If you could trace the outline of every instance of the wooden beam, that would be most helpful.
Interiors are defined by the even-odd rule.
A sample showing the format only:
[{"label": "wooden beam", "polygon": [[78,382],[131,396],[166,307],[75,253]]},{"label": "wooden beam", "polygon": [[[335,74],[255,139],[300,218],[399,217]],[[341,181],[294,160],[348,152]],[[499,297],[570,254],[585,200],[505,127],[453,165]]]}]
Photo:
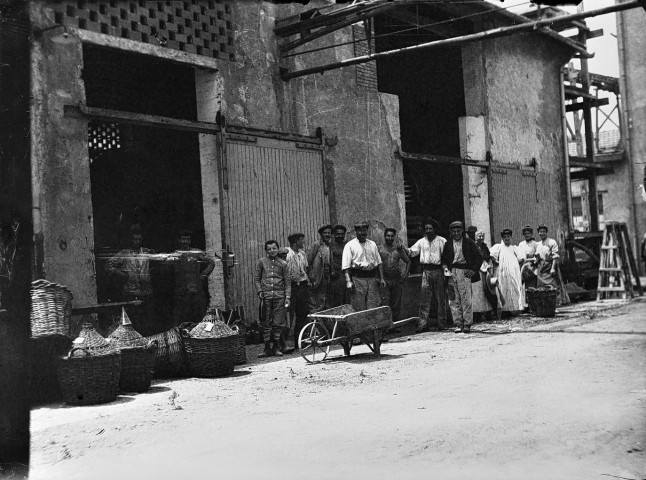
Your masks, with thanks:
[{"label": "wooden beam", "polygon": [[[597,108],[601,106],[609,104],[609,98],[602,98],[596,99],[592,100],[588,100],[591,108]],[[566,106],[566,112],[572,112],[584,109],[585,107],[585,101],[583,102],[575,102]]]},{"label": "wooden beam", "polygon": [[413,26],[419,26],[420,29],[426,30],[444,37],[450,37],[456,35],[456,29],[458,34],[462,34],[464,33],[463,29],[457,29],[448,25],[438,24],[434,24],[438,21],[434,21],[425,16],[420,16],[407,10],[401,9],[396,9],[386,14],[389,16]]},{"label": "wooden beam", "polygon": [[[584,180],[588,179],[589,175],[588,170],[583,170],[579,171],[571,172],[570,177],[571,180]],[[614,173],[614,168],[600,168],[595,170],[595,175],[599,176],[604,175],[610,175]]]}]

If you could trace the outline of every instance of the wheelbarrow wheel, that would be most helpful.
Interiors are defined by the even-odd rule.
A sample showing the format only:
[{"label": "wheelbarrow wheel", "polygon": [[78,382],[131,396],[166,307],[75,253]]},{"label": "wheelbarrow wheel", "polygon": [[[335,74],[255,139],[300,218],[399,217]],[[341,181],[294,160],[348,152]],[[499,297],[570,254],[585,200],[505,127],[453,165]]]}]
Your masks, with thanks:
[{"label": "wheelbarrow wheel", "polygon": [[299,335],[298,342],[300,354],[308,363],[314,363],[322,361],[326,358],[330,348],[329,343],[323,346],[319,345],[320,341],[329,340],[330,336],[328,330],[322,323],[316,322],[311,322],[304,326]]}]

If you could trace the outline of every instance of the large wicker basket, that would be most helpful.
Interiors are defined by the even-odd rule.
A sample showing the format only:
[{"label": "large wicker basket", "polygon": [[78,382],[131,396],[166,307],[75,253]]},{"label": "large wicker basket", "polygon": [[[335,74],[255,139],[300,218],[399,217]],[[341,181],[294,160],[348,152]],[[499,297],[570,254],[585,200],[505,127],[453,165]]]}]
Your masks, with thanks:
[{"label": "large wicker basket", "polygon": [[546,286],[544,287],[533,288],[531,287],[526,289],[527,302],[532,313],[537,316],[546,318],[555,316],[556,304],[559,290],[551,286]]},{"label": "large wicker basket", "polygon": [[178,327],[174,327],[169,330],[152,336],[144,337],[146,341],[156,341],[158,344],[155,355],[154,374],[154,378],[171,378],[180,376],[185,372],[186,366],[183,338]]},{"label": "large wicker basket", "polygon": [[109,402],[116,399],[120,377],[121,355],[119,350],[112,348],[109,342],[96,332],[89,321],[84,321],[79,337],[74,340],[72,349],[67,356],[62,358],[59,367],[59,378],[63,399],[66,403],[74,405],[89,405]]},{"label": "large wicker basket", "polygon": [[219,321],[215,315],[207,314],[200,323],[185,335],[184,342],[190,374],[199,377],[216,377],[229,375],[233,373],[236,360],[236,349],[239,344],[239,335],[223,322]]},{"label": "large wicker basket", "polygon": [[72,310],[72,293],[65,287],[42,279],[32,282],[31,290],[31,325],[32,337],[40,337],[52,335],[59,335],[70,336],[70,325]]},{"label": "large wicker basket", "polygon": [[157,340],[148,341],[135,330],[123,307],[122,310],[121,323],[108,337],[114,347],[121,350],[121,371],[119,385],[120,390],[124,392],[144,392],[150,388],[155,366],[155,356],[158,344]]}]

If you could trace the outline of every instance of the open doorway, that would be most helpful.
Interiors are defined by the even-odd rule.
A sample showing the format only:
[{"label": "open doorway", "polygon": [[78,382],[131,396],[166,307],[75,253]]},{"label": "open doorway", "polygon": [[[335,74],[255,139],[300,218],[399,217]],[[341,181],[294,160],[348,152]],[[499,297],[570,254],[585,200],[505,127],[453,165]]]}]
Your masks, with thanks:
[{"label": "open doorway", "polygon": [[[198,134],[119,123],[94,120],[88,123],[88,131],[97,281],[97,298],[100,303],[121,300],[121,286],[106,274],[105,265],[108,259],[120,250],[131,245],[131,228],[138,228],[142,235],[142,246],[158,252],[171,252],[177,248],[179,232],[191,229],[193,247],[205,249],[205,238]],[[192,68],[141,55],[84,45],[84,79],[88,106],[192,120],[196,119],[194,72]],[[163,262],[151,261],[150,266],[156,330],[161,331],[173,323],[173,268]]]},{"label": "open doorway", "polygon": [[[402,148],[406,153],[460,158],[459,117],[465,116],[465,104],[462,68],[462,59],[460,46],[432,50],[416,50],[403,54],[378,59],[377,66],[379,91],[398,95]],[[449,222],[464,218],[463,179],[461,166],[424,160],[403,159],[403,166],[406,195],[406,213],[409,245],[424,235],[421,221],[426,215],[435,218],[440,224],[440,235],[447,236]],[[427,30],[406,28],[399,20],[386,16],[378,16],[375,20],[376,48],[378,52],[402,48],[443,38]]]}]

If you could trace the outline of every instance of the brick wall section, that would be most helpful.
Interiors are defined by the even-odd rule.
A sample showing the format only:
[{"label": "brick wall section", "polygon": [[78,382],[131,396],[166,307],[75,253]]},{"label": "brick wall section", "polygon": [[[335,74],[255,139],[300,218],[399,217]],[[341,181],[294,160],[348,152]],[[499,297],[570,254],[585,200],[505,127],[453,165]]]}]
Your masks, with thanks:
[{"label": "brick wall section", "polygon": [[[356,65],[356,85],[377,91],[376,61],[372,61],[367,63]],[[363,56],[374,52],[374,40],[370,40],[370,45],[367,40],[364,26],[353,25],[352,29],[354,41],[355,41],[354,46],[355,56]]]},{"label": "brick wall section", "polygon": [[175,1],[126,1],[120,0],[96,1],[76,0],[78,1],[47,2],[46,9],[51,11],[56,24],[83,29],[187,52],[225,60],[234,60],[233,33],[231,14],[231,0],[194,0],[181,2]]}]

